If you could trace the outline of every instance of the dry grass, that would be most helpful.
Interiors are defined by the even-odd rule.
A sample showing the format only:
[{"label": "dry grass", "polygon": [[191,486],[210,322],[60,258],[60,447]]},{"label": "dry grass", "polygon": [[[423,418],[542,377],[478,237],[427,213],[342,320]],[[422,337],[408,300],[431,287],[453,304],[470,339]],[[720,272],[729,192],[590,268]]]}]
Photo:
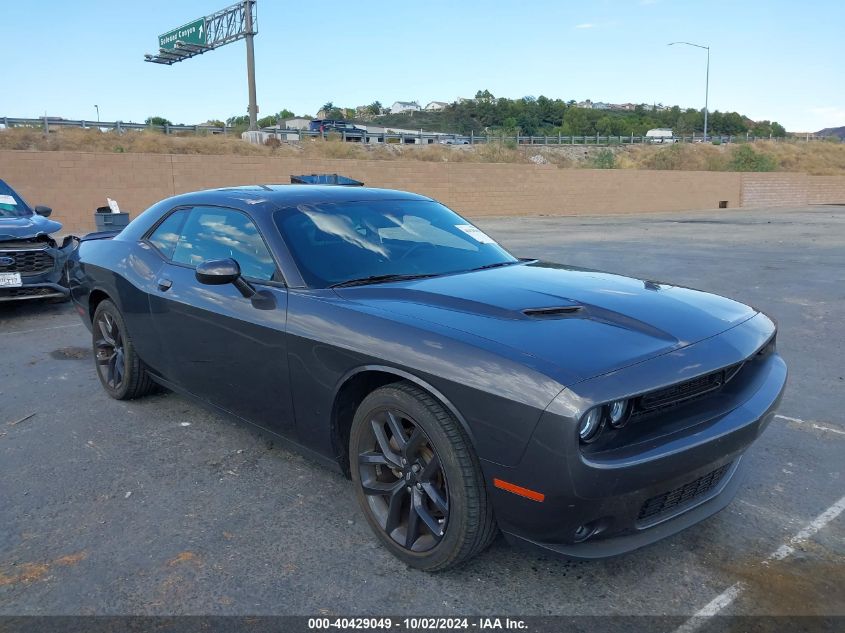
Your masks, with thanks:
[{"label": "dry grass", "polygon": [[252,145],[232,136],[169,135],[148,131],[127,131],[122,134],[111,132],[103,133],[96,129],[63,129],[45,134],[42,130],[34,128],[15,128],[0,131],[0,149],[34,150],[45,151],[75,151],[121,153],[216,154],[267,155],[272,154],[272,148]]},{"label": "dry grass", "polygon": [[[392,144],[364,145],[358,143],[345,143],[338,139],[312,139],[297,143],[272,143],[262,146],[249,144],[234,136],[168,135],[150,131],[102,132],[95,129],[59,129],[46,134],[38,128],[15,128],[0,131],[0,149],[51,151],[55,150],[118,153],[128,152],[139,153],[288,156],[316,158],[387,160],[414,160],[430,162],[527,163],[539,154],[545,161],[560,168],[591,167],[595,153],[603,149],[592,146],[530,147],[495,143],[472,146],[428,145],[422,146]],[[739,145],[678,144],[674,145],[641,145],[612,147],[616,168],[637,169],[722,171],[730,170],[732,157]],[[754,151],[773,158],[777,171],[804,172],[818,175],[845,174],[845,143],[812,142],[760,142],[754,144]]]}]

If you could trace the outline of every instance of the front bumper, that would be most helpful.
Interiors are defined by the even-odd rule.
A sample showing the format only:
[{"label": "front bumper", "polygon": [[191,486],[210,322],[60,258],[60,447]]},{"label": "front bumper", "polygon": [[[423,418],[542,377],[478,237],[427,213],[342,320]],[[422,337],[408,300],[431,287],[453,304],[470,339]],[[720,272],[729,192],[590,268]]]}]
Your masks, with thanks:
[{"label": "front bumper", "polygon": [[711,493],[683,508],[671,517],[643,529],[633,529],[604,538],[595,538],[577,543],[548,543],[533,541],[529,538],[506,532],[504,534],[507,540],[514,545],[570,559],[583,560],[590,560],[611,557],[627,553],[646,546],[673,535],[710,517],[725,508],[733,499],[744,480],[744,470],[740,455],[730,466],[729,473],[722,478],[722,483]]},{"label": "front bumper", "polygon": [[[20,254],[36,252],[48,254],[52,261],[52,267],[34,273],[27,271],[21,273],[21,286],[0,288],[0,302],[18,301],[31,299],[68,298],[70,294],[66,265],[69,256],[77,246],[74,239],[70,238],[60,247],[0,249],[0,255],[20,256]],[[14,268],[4,269],[4,272],[19,272]]]},{"label": "front bumper", "polygon": [[[499,525],[509,540],[570,558],[590,559],[616,555],[642,547],[676,533],[718,512],[728,504],[742,483],[742,455],[770,422],[782,397],[787,375],[785,363],[775,351],[758,358],[755,353],[775,330],[762,321],[751,323],[670,355],[579,385],[579,396],[562,395],[544,413],[518,466],[510,469],[490,462],[482,462],[487,480],[500,479],[544,494],[542,503],[491,486],[490,491]],[[636,381],[654,380],[675,365],[719,368],[748,358],[747,368],[717,396],[678,407],[659,419],[631,432],[634,441],[591,451],[582,449],[575,436],[578,417],[589,405],[640,391]],[[634,385],[630,392],[618,392],[619,385]],[[580,407],[572,403],[580,399],[588,403]]]}]

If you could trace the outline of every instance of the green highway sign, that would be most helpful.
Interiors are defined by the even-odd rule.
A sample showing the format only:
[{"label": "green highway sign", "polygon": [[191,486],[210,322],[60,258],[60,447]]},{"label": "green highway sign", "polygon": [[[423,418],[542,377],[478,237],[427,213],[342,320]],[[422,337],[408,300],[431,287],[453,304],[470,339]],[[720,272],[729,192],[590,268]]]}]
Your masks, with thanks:
[{"label": "green highway sign", "polygon": [[177,41],[180,41],[189,44],[205,46],[207,41],[207,35],[205,27],[205,18],[200,18],[159,36],[159,49],[174,49]]}]

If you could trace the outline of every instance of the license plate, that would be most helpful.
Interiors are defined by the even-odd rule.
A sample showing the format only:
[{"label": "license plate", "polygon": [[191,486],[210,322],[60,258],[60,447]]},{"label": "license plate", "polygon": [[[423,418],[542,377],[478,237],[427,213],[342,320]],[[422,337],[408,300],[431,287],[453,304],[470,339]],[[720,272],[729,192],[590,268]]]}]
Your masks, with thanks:
[{"label": "license plate", "polygon": [[20,273],[0,273],[0,287],[18,287],[22,286],[22,282]]}]

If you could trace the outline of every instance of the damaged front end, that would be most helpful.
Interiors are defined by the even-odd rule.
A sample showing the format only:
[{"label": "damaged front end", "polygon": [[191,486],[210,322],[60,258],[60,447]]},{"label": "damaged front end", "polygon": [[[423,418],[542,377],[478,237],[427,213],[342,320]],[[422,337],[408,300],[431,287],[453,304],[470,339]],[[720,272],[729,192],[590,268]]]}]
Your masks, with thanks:
[{"label": "damaged front end", "polygon": [[30,299],[49,298],[61,300],[69,298],[69,284],[66,264],[70,255],[78,245],[77,237],[67,236],[59,243],[50,235],[62,229],[61,223],[46,219],[52,211],[46,207],[31,209],[15,191],[0,179],[0,302]]},{"label": "damaged front end", "polygon": [[76,247],[78,241],[72,236],[65,237],[60,245],[46,234],[26,239],[16,239],[0,233],[0,298],[0,302],[15,300],[43,298],[69,299],[69,287],[66,268],[68,257]]}]

